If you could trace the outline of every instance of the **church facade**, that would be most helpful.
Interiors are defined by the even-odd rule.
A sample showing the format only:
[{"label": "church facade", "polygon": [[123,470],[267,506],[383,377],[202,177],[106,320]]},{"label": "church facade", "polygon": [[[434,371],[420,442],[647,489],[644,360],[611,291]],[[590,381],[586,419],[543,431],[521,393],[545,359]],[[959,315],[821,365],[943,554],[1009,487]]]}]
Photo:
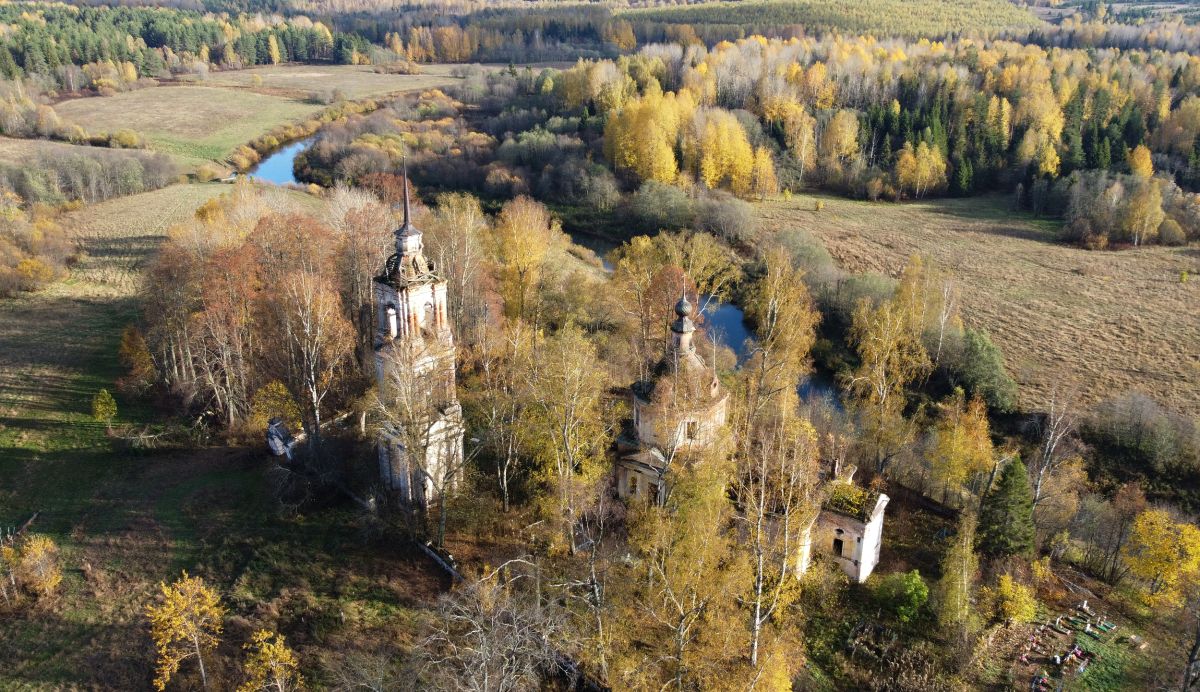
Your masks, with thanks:
[{"label": "church facade", "polygon": [[427,506],[441,489],[454,487],[462,464],[464,428],[462,410],[455,393],[455,346],[447,309],[447,284],[424,254],[423,235],[411,221],[408,178],[405,172],[403,223],[395,232],[396,252],[387,259],[383,272],[372,282],[377,327],[374,337],[375,370],[380,397],[396,410],[384,423],[377,442],[381,483],[403,505]]}]

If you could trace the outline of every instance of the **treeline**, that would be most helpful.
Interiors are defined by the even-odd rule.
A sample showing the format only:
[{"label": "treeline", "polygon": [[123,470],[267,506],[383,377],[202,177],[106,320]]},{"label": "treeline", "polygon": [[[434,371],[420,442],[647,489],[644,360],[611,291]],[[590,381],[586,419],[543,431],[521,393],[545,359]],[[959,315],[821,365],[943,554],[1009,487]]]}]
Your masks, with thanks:
[{"label": "treeline", "polygon": [[0,297],[9,297],[21,291],[34,291],[53,281],[64,278],[77,253],[76,245],[57,219],[58,210],[76,203],[93,203],[116,197],[157,189],[173,182],[179,173],[175,163],[164,154],[71,147],[47,147],[39,150],[21,163],[0,163]]},{"label": "treeline", "polygon": [[[426,184],[496,195],[531,193],[548,202],[608,210],[642,185],[675,186],[694,199],[725,190],[748,200],[810,185],[876,201],[995,192],[1015,193],[1015,203],[1039,213],[1066,217],[1072,239],[1090,246],[1155,242],[1178,244],[1200,236],[1194,190],[1200,183],[1200,60],[1180,53],[1131,56],[1112,49],[1093,61],[1083,50],[1042,49],[1008,42],[979,43],[878,42],[868,38],[776,41],[759,38],[713,48],[655,45],[614,61],[583,62],[564,71],[462,69],[464,80],[450,91],[457,99],[403,103],[331,130],[301,159],[300,173],[321,184],[388,169],[409,149],[417,156],[416,171]],[[1077,222],[1094,185],[1098,172],[1124,183],[1111,188],[1107,218]]]},{"label": "treeline", "polygon": [[16,192],[27,205],[40,204],[54,206],[76,201],[91,203],[157,189],[174,182],[178,176],[178,167],[167,154],[146,152],[118,151],[78,147],[48,147],[39,150],[31,159],[18,164],[0,163],[0,187]]},{"label": "treeline", "polygon": [[1008,33],[1015,39],[1045,47],[1082,48],[1115,48],[1125,50],[1158,50],[1195,53],[1200,49],[1200,27],[1177,19],[1151,19],[1147,21],[1113,21],[1089,20],[1077,15],[1064,18],[1059,24],[1045,24],[1029,31],[1016,31]]},{"label": "treeline", "polygon": [[[811,184],[870,199],[1020,190],[1020,203],[1041,210],[1036,192],[1083,171],[1098,169],[1144,177],[1159,175],[1186,187],[1194,185],[1197,89],[1200,84],[1200,60],[1182,53],[1126,54],[1112,50],[1097,57],[1082,51],[1038,48],[1005,42],[912,43],[841,38],[785,41],[747,40],[707,50],[670,45],[652,46],[616,63],[585,63],[554,77],[558,111],[577,113],[585,109],[605,117],[606,153],[618,171],[633,179],[728,188],[744,196],[759,147],[770,151],[783,187]],[[725,154],[720,163],[706,164],[702,157],[716,141]],[[1190,219],[1175,218],[1189,239],[1200,232]],[[1132,215],[1121,232],[1131,235]]]},{"label": "treeline", "polygon": [[234,68],[294,61],[365,62],[369,43],[361,37],[332,32],[324,25],[299,15],[286,20],[276,16],[239,16],[235,18],[167,8],[89,7],[34,3],[0,7],[0,25],[6,28],[0,41],[0,75],[6,79],[35,78],[49,88],[73,91],[88,89],[103,93],[135,86],[141,78],[206,69],[209,65]]},{"label": "treeline", "polygon": [[1011,3],[992,0],[932,0],[914,4],[895,0],[853,0],[846,2],[835,0],[793,0],[775,1],[752,0],[739,2],[705,2],[623,11],[617,16],[635,23],[637,36],[644,42],[657,42],[676,38],[680,29],[698,37],[706,44],[748,37],[755,34],[787,37],[815,33],[837,32],[874,35],[935,38],[963,34],[984,35],[1002,30],[1043,25],[1030,12]]}]

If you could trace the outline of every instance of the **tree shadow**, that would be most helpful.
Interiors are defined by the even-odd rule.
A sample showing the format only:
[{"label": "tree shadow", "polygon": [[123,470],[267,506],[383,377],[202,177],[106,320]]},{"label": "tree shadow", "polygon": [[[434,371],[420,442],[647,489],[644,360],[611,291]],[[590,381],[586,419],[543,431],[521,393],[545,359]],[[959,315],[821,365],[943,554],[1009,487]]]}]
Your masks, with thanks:
[{"label": "tree shadow", "polygon": [[948,199],[930,207],[930,211],[936,215],[975,222],[968,228],[963,230],[991,235],[995,235],[1056,245],[1063,245],[1060,233],[1050,228],[1038,227],[1042,225],[1060,225],[1058,221],[1052,219],[1035,217],[1026,212],[1012,209],[1002,201],[993,197],[978,198]]}]

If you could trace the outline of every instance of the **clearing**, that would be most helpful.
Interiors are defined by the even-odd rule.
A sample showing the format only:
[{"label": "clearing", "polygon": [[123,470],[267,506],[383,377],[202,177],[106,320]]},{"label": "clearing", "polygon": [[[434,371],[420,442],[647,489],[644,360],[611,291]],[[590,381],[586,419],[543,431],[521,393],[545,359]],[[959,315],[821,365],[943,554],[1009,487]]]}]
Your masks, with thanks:
[{"label": "clearing", "polygon": [[[435,69],[424,75],[378,75],[355,67],[353,72],[339,66],[302,65],[223,73],[211,76],[206,84],[170,84],[124,92],[107,97],[88,97],[63,101],[55,106],[57,113],[67,121],[82,126],[88,133],[111,133],[125,128],[144,136],[151,148],[171,154],[188,164],[223,160],[236,148],[282,124],[303,120],[323,111],[327,106],[310,97],[311,93],[340,89],[351,99],[428,88],[450,83],[449,68]],[[263,88],[250,88],[254,73],[263,77]],[[280,82],[280,88],[266,88]]]},{"label": "clearing", "polygon": [[[774,200],[755,206],[766,230],[795,227],[817,236],[843,270],[897,275],[910,255],[925,254],[959,279],[966,323],[986,329],[1003,351],[1007,367],[1021,385],[1020,404],[1023,409],[1041,410],[1056,384],[1079,390],[1087,401],[1094,402],[1137,388],[1176,410],[1200,416],[1200,313],[1195,307],[1200,297],[1200,281],[1180,282],[1181,271],[1200,272],[1200,252],[1195,248],[1154,247],[1112,252],[1089,251],[1057,242],[1056,225],[1010,210],[1007,198],[948,199],[894,204],[849,200],[830,196],[796,195],[790,200]],[[817,198],[826,202],[823,211],[813,211]]]},{"label": "clearing", "polygon": [[[425,89],[444,86],[455,80],[449,75],[455,65],[441,64],[422,65],[420,75],[398,75],[373,72],[373,66],[297,64],[210,73],[205,84],[212,86],[239,88],[259,93],[278,94],[304,99],[312,92],[338,89],[348,98],[354,100],[386,95],[399,91]],[[262,81],[255,84],[255,76]]]}]

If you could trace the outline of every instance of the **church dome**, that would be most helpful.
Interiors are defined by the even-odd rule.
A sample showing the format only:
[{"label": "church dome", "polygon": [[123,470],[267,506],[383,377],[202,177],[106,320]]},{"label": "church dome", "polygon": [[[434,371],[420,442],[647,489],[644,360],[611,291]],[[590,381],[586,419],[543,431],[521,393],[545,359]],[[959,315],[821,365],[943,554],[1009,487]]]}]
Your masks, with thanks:
[{"label": "church dome", "polygon": [[693,307],[685,295],[677,302],[674,309],[678,318],[672,323],[671,328],[675,333],[689,333],[694,332],[696,328],[694,323],[690,316],[693,311]]}]

